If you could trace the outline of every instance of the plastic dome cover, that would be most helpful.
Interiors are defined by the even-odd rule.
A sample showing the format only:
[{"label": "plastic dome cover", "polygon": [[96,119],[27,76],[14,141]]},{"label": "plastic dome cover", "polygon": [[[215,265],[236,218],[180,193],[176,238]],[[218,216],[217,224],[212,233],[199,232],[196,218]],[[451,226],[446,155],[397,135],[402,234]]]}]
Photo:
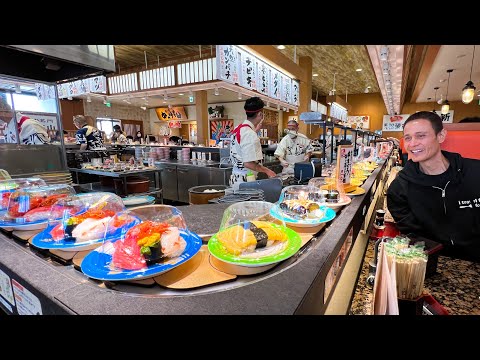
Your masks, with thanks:
[{"label": "plastic dome cover", "polygon": [[[173,265],[176,259],[182,255],[189,246],[190,233],[187,228],[186,222],[181,211],[175,207],[167,205],[149,205],[130,209],[130,214],[139,218],[142,222],[132,227],[117,241],[113,242],[112,257],[110,267],[114,269],[131,270],[140,270],[159,263],[171,261]],[[195,252],[198,251],[202,241]]]},{"label": "plastic dome cover", "polygon": [[270,213],[274,204],[269,202],[259,201],[246,201],[236,203],[229,206],[224,212],[219,230],[209,241],[209,249],[212,254],[222,260],[229,259],[259,259],[282,253],[288,246],[288,241],[294,231],[285,227],[285,222],[281,219],[276,219]]},{"label": "plastic dome cover", "polygon": [[343,186],[337,186],[334,182],[334,178],[313,178],[309,180],[308,185],[312,189],[309,191],[313,191],[313,189],[320,194],[316,196],[318,196],[322,203],[324,202],[328,205],[329,204],[335,204],[340,202],[346,198],[345,192]]},{"label": "plastic dome cover", "polygon": [[0,212],[7,209],[11,193],[19,189],[34,186],[46,186],[44,179],[38,178],[33,177],[31,178],[21,178],[4,180],[0,180]]},{"label": "plastic dome cover", "polygon": [[[124,212],[125,207],[121,198],[113,193],[99,192],[69,196],[61,199],[53,206],[51,215],[49,218],[49,227],[53,227],[49,233],[54,241],[63,241],[67,244],[72,243],[78,244],[88,242],[103,241],[105,237],[118,237],[136,223],[140,223],[139,219]],[[69,209],[69,211],[63,211],[63,215],[59,224],[57,215],[61,210],[59,209]]]},{"label": "plastic dome cover", "polygon": [[21,188],[11,193],[7,210],[0,218],[0,224],[24,224],[45,222],[50,218],[56,217],[58,219],[62,218],[64,209],[60,207],[52,207],[57,201],[68,196],[76,194],[72,186],[64,184],[55,185]]},{"label": "plastic dome cover", "polygon": [[293,185],[284,188],[281,193],[277,205],[279,214],[284,216],[288,219],[307,220],[309,219],[316,220],[322,219],[325,214],[325,195],[321,190],[315,187],[306,185]]}]

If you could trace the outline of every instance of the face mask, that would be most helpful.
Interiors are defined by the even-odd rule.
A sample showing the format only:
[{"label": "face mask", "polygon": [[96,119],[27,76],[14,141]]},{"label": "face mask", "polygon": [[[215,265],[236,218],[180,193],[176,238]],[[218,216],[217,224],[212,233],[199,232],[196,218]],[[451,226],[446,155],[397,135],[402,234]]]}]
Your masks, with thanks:
[{"label": "face mask", "polygon": [[331,136],[331,132],[327,132],[327,136]]},{"label": "face mask", "polygon": [[297,133],[292,131],[290,132],[288,133],[290,134],[288,134],[291,139],[293,139],[297,137]]}]

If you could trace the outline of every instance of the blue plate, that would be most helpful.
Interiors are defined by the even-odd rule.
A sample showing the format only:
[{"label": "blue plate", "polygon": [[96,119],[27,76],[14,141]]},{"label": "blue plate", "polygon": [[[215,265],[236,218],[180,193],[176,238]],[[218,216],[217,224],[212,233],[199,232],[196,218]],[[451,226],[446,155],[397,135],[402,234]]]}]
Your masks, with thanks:
[{"label": "blue plate", "polygon": [[327,222],[335,218],[336,214],[334,210],[325,206],[321,206],[320,209],[326,211],[323,217],[319,219],[297,219],[290,217],[282,211],[281,211],[277,203],[270,210],[270,215],[280,220],[284,220],[286,224],[290,224],[294,226],[303,227],[311,227],[319,225],[321,223]]},{"label": "blue plate", "polygon": [[[64,239],[57,241],[53,240],[50,233],[52,229],[58,225],[57,223],[47,227],[47,228],[32,238],[31,244],[37,248],[53,250],[72,251],[81,251],[91,249],[97,247],[97,245],[103,242],[103,238],[79,242],[65,241]],[[120,238],[122,234],[135,225],[139,224],[141,221],[138,217],[134,216],[135,220],[123,227],[108,235],[104,240],[112,240]]]},{"label": "blue plate", "polygon": [[89,253],[83,260],[81,266],[81,270],[87,276],[96,279],[106,281],[115,281],[138,280],[153,277],[172,269],[191,259],[200,249],[202,245],[202,239],[195,233],[188,231],[181,230],[180,234],[187,243],[186,247],[183,253],[178,257],[170,259],[162,263],[158,263],[151,265],[146,268],[138,270],[129,270],[114,268],[110,266],[112,260],[113,246],[112,241],[106,242],[105,244]]}]

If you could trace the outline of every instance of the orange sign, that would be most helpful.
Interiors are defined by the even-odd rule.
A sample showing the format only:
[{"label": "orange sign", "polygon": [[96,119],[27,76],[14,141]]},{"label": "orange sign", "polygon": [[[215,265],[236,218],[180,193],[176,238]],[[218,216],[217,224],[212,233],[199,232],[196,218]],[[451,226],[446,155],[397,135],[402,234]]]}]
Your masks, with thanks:
[{"label": "orange sign", "polygon": [[182,107],[172,107],[156,108],[155,110],[159,119],[163,121],[176,120],[187,120],[187,116],[185,112],[183,105]]}]

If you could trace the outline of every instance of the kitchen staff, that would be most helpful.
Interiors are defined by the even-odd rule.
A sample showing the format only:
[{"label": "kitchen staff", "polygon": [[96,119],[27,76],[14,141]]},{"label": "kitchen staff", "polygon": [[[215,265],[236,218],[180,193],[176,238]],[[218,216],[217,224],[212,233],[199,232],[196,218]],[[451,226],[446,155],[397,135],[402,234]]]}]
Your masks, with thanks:
[{"label": "kitchen staff", "polygon": [[283,167],[282,174],[290,175],[294,175],[294,164],[298,162],[309,161],[311,155],[314,149],[311,144],[311,140],[306,136],[298,132],[298,123],[294,120],[289,120],[287,124],[287,130],[286,128],[287,135],[282,138],[274,154],[279,160]]},{"label": "kitchen staff", "polygon": [[247,181],[247,175],[250,171],[256,176],[257,172],[264,172],[270,178],[276,175],[274,171],[263,166],[259,161],[263,159],[263,155],[260,142],[257,133],[264,119],[263,113],[264,103],[259,97],[253,97],[246,100],[244,107],[246,113],[247,119],[232,131],[230,153],[230,160],[233,165],[232,174],[230,180],[230,185],[235,190],[239,190],[239,184]]},{"label": "kitchen staff", "polygon": [[103,141],[100,131],[96,128],[87,124],[86,116],[80,115],[75,115],[73,118],[73,122],[74,126],[78,129],[76,133],[76,143],[80,145],[80,150],[106,150]]}]

